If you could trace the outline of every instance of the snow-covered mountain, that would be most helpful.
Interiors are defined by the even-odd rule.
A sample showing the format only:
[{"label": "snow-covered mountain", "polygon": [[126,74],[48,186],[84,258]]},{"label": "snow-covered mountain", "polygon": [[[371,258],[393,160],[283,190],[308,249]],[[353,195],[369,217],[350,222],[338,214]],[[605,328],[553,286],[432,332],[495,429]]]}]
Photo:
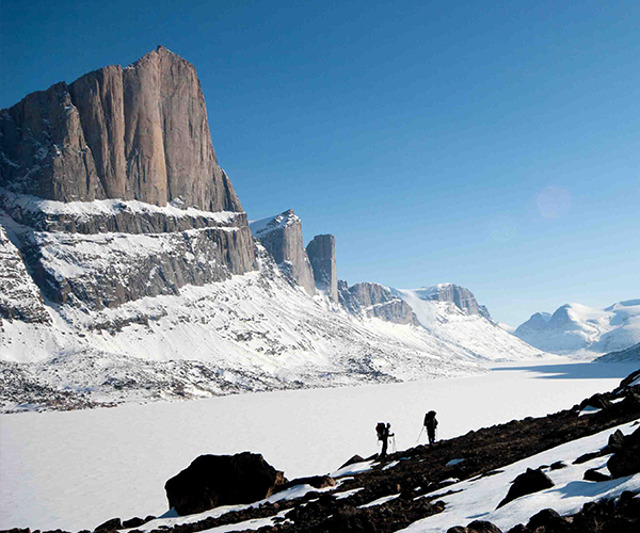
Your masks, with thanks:
[{"label": "snow-covered mountain", "polygon": [[[67,409],[122,401],[196,397],[233,392],[398,381],[481,372],[480,360],[532,358],[540,352],[509,335],[489,320],[489,315],[468,290],[448,283],[417,291],[398,291],[369,282],[338,288],[334,236],[318,235],[304,249],[301,220],[292,210],[250,224],[226,174],[218,165],[210,138],[204,100],[194,67],[161,46],[129,67],[111,66],[89,74],[69,85],[62,83],[29,96],[0,114],[0,399],[5,409],[44,407]],[[131,126],[148,122],[152,138]],[[171,94],[169,101],[156,98],[163,91]],[[175,136],[178,130],[189,131],[189,135]]]},{"label": "snow-covered mountain", "polygon": [[472,293],[467,289],[451,284],[440,284],[433,287],[408,290],[395,289],[394,293],[411,307],[421,326],[433,336],[456,344],[474,353],[480,358],[495,360],[510,360],[525,354],[532,358],[540,354],[540,350],[536,349],[510,334],[499,325],[489,319],[489,313],[485,306],[478,305]]},{"label": "snow-covered mountain", "polygon": [[553,314],[545,313],[536,313],[527,321],[522,324],[515,330],[514,334],[531,345],[548,352],[562,354],[584,353],[594,355],[623,350],[640,341],[640,299],[633,299],[616,303],[604,309],[597,309],[574,303],[561,306]]}]

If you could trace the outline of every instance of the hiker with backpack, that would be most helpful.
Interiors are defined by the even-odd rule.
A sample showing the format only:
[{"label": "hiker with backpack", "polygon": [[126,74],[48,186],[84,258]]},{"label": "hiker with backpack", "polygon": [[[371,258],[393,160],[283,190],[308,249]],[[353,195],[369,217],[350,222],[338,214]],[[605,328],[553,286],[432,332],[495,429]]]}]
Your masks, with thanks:
[{"label": "hiker with backpack", "polygon": [[376,431],[378,440],[382,441],[382,449],[380,454],[378,458],[381,460],[386,458],[388,446],[388,442],[389,438],[394,436],[394,434],[390,432],[390,423],[379,422],[376,426]]},{"label": "hiker with backpack", "polygon": [[435,417],[437,413],[432,410],[425,414],[424,421],[424,427],[426,428],[430,445],[434,444],[436,440],[436,430],[438,423]]}]

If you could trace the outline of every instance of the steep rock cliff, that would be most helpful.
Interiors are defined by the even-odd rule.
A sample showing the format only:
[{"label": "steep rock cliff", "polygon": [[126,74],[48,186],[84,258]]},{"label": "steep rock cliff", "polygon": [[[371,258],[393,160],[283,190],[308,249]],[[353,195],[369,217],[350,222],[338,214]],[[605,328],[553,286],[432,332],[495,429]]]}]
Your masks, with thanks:
[{"label": "steep rock cliff", "polygon": [[316,235],[310,243],[306,246],[306,251],[312,266],[315,283],[320,290],[326,291],[330,298],[337,303],[338,299],[338,285],[336,264],[335,237],[329,234],[324,235]]},{"label": "steep rock cliff", "polygon": [[477,315],[490,319],[490,314],[485,306],[479,305],[473,293],[464,287],[449,283],[442,283],[431,287],[419,289],[420,297],[423,300],[429,300],[453,303],[460,309],[465,311],[470,314]]},{"label": "steep rock cliff", "polygon": [[347,282],[341,280],[338,285],[340,303],[347,310],[353,314],[380,318],[387,321],[402,324],[411,324],[418,325],[417,319],[411,307],[399,297],[393,294],[392,289],[376,283],[364,282],[348,287]]},{"label": "steep rock cliff", "polygon": [[218,164],[211,140],[205,103],[195,68],[188,62],[161,46],[128,67],[108,66],[85,75],[69,85],[61,81],[47,90],[30,94],[13,107],[0,111],[0,185],[14,192],[63,201],[86,201],[109,198],[133,199],[161,206],[173,200],[208,211],[242,211],[241,205],[228,178]]},{"label": "steep rock cliff", "polygon": [[271,255],[282,271],[303,288],[312,296],[315,292],[315,287],[313,271],[306,251],[303,245],[302,224],[300,219],[291,209],[278,215],[251,222],[250,226],[253,236],[258,239]]}]

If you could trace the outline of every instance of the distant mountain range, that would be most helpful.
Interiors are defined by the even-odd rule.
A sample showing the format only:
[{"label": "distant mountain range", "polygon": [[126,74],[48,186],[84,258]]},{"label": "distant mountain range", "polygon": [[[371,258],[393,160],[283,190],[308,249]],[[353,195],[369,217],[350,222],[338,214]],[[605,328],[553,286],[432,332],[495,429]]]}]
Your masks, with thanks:
[{"label": "distant mountain range", "polygon": [[574,303],[561,306],[552,314],[543,312],[535,313],[530,319],[519,326],[513,334],[533,346],[548,352],[560,354],[569,354],[582,353],[588,355],[602,354],[626,349],[640,341],[640,299],[633,299],[616,303],[604,309],[597,309]]}]

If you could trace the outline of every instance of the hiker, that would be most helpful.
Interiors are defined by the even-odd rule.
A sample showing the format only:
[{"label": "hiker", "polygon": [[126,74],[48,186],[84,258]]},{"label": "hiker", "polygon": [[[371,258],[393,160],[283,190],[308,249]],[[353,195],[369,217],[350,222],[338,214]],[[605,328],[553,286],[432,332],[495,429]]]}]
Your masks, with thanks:
[{"label": "hiker", "polygon": [[394,434],[390,432],[390,423],[379,422],[376,426],[376,430],[378,438],[378,440],[382,441],[382,449],[379,458],[381,460],[385,458],[387,454],[388,443],[388,439],[394,436]]},{"label": "hiker", "polygon": [[436,439],[435,434],[438,423],[435,417],[436,416],[436,412],[432,410],[425,414],[424,421],[424,425],[427,431],[430,446],[434,444]]}]

